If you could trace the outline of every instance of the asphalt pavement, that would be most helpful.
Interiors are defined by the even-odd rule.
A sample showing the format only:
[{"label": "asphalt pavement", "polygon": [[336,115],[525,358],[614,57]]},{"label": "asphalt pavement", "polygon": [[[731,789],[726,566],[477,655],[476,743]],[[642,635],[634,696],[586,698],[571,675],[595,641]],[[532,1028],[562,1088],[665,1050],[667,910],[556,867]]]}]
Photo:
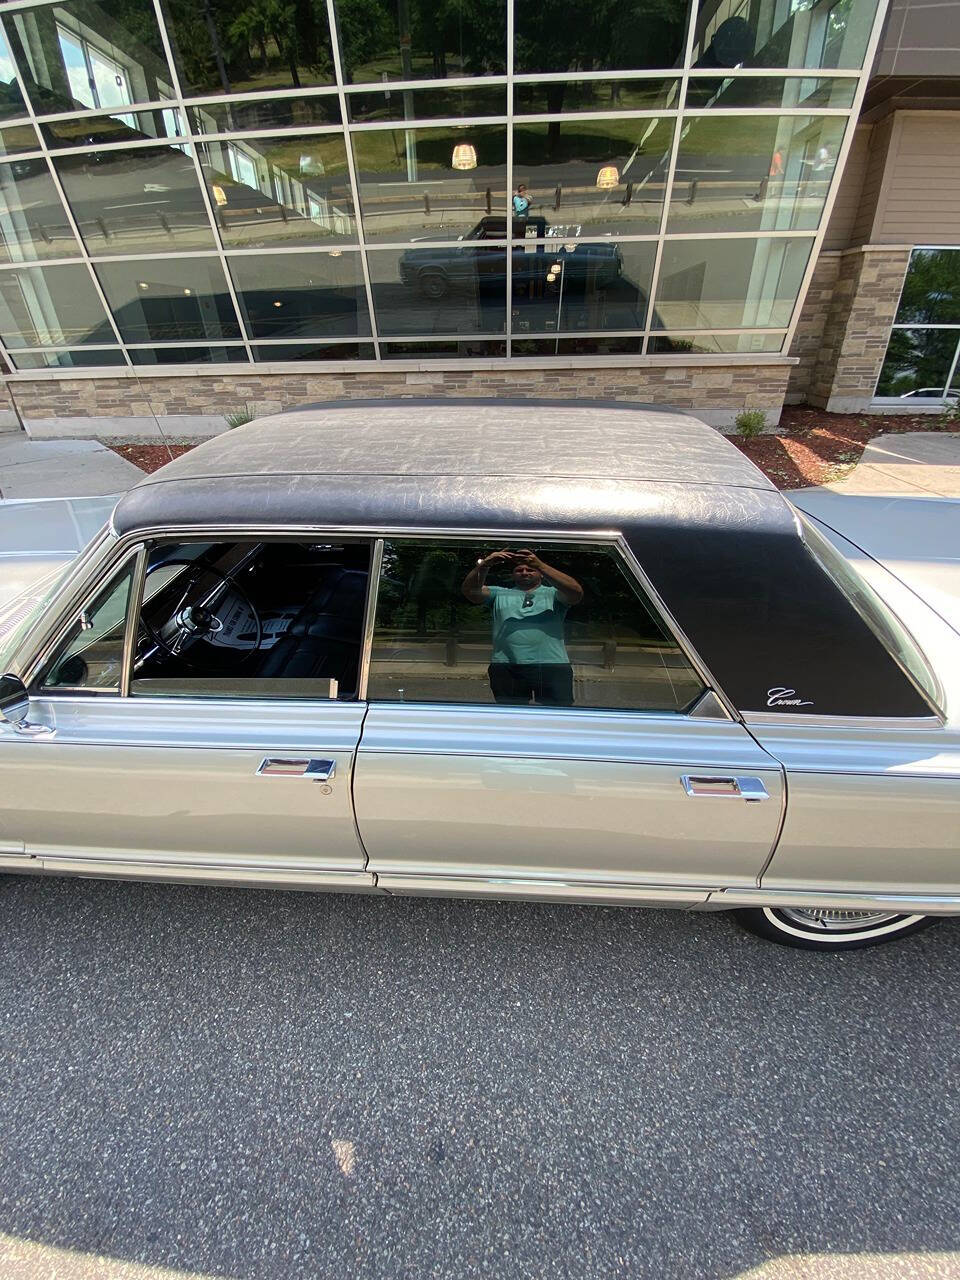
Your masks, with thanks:
[{"label": "asphalt pavement", "polygon": [[113,1276],[530,1278],[866,1278],[960,1277],[960,1177],[958,1173],[960,920],[949,920],[897,945],[839,957],[795,952],[745,936],[728,916],[608,908],[359,897],[7,877],[0,880],[0,1269],[5,1278]]}]

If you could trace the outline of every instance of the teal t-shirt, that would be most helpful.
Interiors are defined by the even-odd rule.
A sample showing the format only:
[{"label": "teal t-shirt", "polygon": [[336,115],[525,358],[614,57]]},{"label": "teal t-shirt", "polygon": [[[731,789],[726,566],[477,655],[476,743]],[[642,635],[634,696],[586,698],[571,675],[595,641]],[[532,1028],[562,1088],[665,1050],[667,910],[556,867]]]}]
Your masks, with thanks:
[{"label": "teal t-shirt", "polygon": [[[518,588],[489,586],[490,598],[484,601],[492,611],[493,649],[492,662],[515,664],[570,663],[564,642],[564,622],[568,606],[559,599],[557,588],[541,585],[528,593]],[[533,603],[524,608],[524,601],[532,596]]]}]

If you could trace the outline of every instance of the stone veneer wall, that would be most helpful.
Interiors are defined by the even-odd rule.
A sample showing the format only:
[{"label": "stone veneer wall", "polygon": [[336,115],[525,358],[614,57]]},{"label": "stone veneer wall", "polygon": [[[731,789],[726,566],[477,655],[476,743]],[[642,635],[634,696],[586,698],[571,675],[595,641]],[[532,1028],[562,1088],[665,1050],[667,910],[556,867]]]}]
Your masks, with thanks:
[{"label": "stone veneer wall", "polygon": [[832,412],[862,412],[869,408],[885,354],[911,252],[907,246],[864,246],[843,251],[828,310],[823,325],[820,347],[807,384],[807,402]]},{"label": "stone veneer wall", "polygon": [[157,435],[152,415],[159,416],[165,431],[207,434],[222,427],[222,416],[247,406],[256,416],[323,400],[441,395],[491,397],[517,396],[637,401],[702,413],[717,426],[731,425],[736,414],[746,407],[766,410],[771,425],[778,420],[792,364],[785,359],[770,364],[646,364],[627,367],[438,369],[413,372],[388,369],[339,372],[206,373],[187,376],[116,377],[112,376],[17,381],[11,385],[29,432],[36,435],[93,434],[110,437]]},{"label": "stone veneer wall", "polygon": [[821,252],[814,270],[789,354],[800,361],[790,371],[786,395],[786,403],[805,403],[810,393],[811,382],[817,367],[824,336],[824,331],[841,266],[841,252]]}]

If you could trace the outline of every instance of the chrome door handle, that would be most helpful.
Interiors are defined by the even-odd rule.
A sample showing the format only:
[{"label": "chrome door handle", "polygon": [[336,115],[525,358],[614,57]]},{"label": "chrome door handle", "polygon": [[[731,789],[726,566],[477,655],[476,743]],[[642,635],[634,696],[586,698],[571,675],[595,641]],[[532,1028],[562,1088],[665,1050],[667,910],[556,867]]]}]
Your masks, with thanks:
[{"label": "chrome door handle", "polygon": [[680,780],[686,794],[692,797],[711,797],[740,799],[750,803],[769,799],[769,794],[762,780],[755,777],[704,775],[683,775]]},{"label": "chrome door handle", "polygon": [[336,770],[335,760],[302,758],[276,757],[263,757],[256,771],[257,776],[297,778],[321,782],[328,782],[334,778]]}]

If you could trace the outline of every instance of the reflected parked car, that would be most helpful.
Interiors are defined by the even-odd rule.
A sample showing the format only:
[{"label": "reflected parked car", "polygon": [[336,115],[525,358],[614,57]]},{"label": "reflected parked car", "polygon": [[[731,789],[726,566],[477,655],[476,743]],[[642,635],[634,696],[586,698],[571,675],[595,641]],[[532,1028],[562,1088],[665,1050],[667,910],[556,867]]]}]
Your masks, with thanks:
[{"label": "reflected parked car", "polygon": [[[791,946],[842,951],[907,936],[940,915],[960,912],[960,634],[899,579],[861,556],[826,524],[794,507],[722,436],[686,414],[574,402],[447,400],[325,404],[254,422],[209,441],[146,478],[119,500],[107,524],[41,600],[8,603],[0,621],[0,867],[11,872],[636,905],[735,911],[751,931]],[[19,558],[9,532],[4,574]]]},{"label": "reflected parked car", "polygon": [[[536,242],[547,235],[547,221],[542,218],[513,219],[513,239],[526,242],[514,245],[511,251],[513,288],[533,296],[548,284],[555,285],[562,271],[567,288],[582,290],[588,286],[598,289],[608,288],[619,279],[623,268],[621,249],[614,243],[572,241],[550,245]],[[486,245],[458,241],[449,245],[412,248],[404,251],[399,261],[400,278],[405,285],[416,289],[426,298],[439,299],[454,291],[503,291],[506,279],[507,249],[503,244]],[[505,240],[507,218],[483,217],[461,241]]]}]

